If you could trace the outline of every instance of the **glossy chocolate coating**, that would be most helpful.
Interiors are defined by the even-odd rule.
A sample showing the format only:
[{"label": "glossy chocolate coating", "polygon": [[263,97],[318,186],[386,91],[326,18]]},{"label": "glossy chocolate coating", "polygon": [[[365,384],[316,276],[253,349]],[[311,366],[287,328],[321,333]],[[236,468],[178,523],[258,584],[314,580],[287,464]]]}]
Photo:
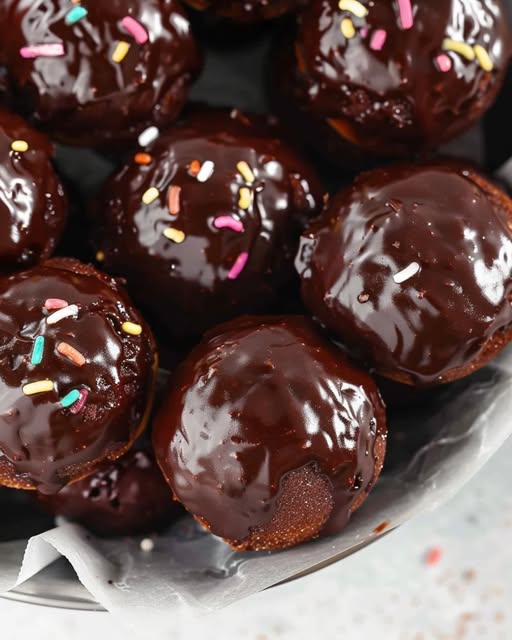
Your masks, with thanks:
[{"label": "glossy chocolate coating", "polygon": [[[360,18],[350,11],[338,9],[338,0],[312,0],[299,15],[294,41],[286,36],[271,58],[274,71],[273,91],[277,108],[284,121],[295,125],[295,136],[306,136],[311,144],[335,163],[349,167],[358,153],[360,158],[407,156],[435,146],[468,129],[493,102],[502,84],[511,52],[511,37],[500,0],[430,0],[426,2],[403,0],[399,3],[386,0],[355,2],[368,14]],[[404,29],[400,10],[399,5],[412,7],[412,26]],[[453,51],[447,38],[464,45],[463,54]],[[342,34],[342,23],[349,36]]]},{"label": "glossy chocolate coating", "polygon": [[[110,0],[106,2],[83,0],[78,7],[68,0],[6,0],[0,9],[1,62],[9,71],[18,108],[64,143],[90,146],[132,141],[149,125],[165,126],[177,117],[186,101],[190,84],[199,70],[200,58],[185,12],[177,0]],[[43,44],[55,44],[64,48],[64,56],[27,58],[20,55],[23,48],[37,46]],[[133,35],[122,23],[127,16],[138,22],[141,29]],[[129,45],[128,53],[118,63],[114,59],[119,42]],[[88,14],[72,24],[68,24],[71,12],[84,8]]]},{"label": "glossy chocolate coating", "polygon": [[[153,437],[157,459],[176,496],[208,529],[240,548],[247,548],[247,543],[277,515],[287,477],[308,468],[327,482],[331,503],[320,533],[335,533],[344,527],[353,511],[363,500],[379,474],[385,447],[386,425],[383,405],[376,387],[370,376],[351,365],[341,350],[321,335],[310,320],[300,316],[240,317],[213,331],[179,367],[172,381],[169,394],[155,421]],[[305,488],[302,502],[311,509],[306,519],[315,518],[316,502]],[[262,542],[259,546],[249,542],[249,548],[275,548]]]},{"label": "glossy chocolate coating", "polygon": [[300,7],[304,5],[306,0],[184,0],[187,4],[200,11],[208,11],[215,15],[230,18],[237,21],[244,22],[257,22],[264,20],[273,19],[296,10]]},{"label": "glossy chocolate coating", "polygon": [[[277,132],[261,118],[247,117],[238,112],[216,111],[198,112],[180,125],[170,130],[143,152],[150,155],[149,164],[141,165],[132,160],[107,182],[94,209],[96,246],[104,255],[103,269],[126,278],[128,287],[135,300],[150,313],[157,326],[162,325],[173,336],[195,336],[218,323],[242,313],[263,310],[275,299],[279,290],[293,278],[293,259],[301,232],[309,218],[318,211],[322,195],[314,171],[295,151],[277,137]],[[254,182],[248,181],[237,168],[242,161],[254,176]],[[205,177],[191,174],[195,163],[210,170]],[[143,200],[151,188],[158,189],[152,202],[144,204]],[[248,209],[240,206],[241,193],[249,195]],[[176,241],[163,235],[171,228],[177,233]],[[245,257],[246,264],[236,268]],[[174,194],[174,206],[168,205]]]},{"label": "glossy chocolate coating", "polygon": [[512,231],[512,201],[468,167],[447,163],[426,165],[401,165],[362,174],[351,187],[336,196],[321,218],[304,233],[296,264],[302,278],[302,298],[311,311],[350,347],[362,353],[382,374],[410,384],[431,384],[461,377],[489,359],[505,344],[500,341],[512,323]]},{"label": "glossy chocolate coating", "polygon": [[184,511],[175,500],[151,452],[139,450],[130,452],[118,460],[105,466],[89,477],[65,487],[58,494],[47,496],[38,494],[38,502],[42,507],[55,515],[63,516],[67,519],[81,524],[97,535],[108,537],[148,534],[161,531]]},{"label": "glossy chocolate coating", "polygon": [[[55,492],[70,481],[78,479],[97,468],[100,463],[117,458],[129,447],[144,426],[153,391],[155,352],[151,333],[123,290],[110,278],[90,267],[71,259],[52,259],[29,270],[0,279],[0,484],[27,489],[36,488],[45,493]],[[78,315],[67,317],[55,323],[47,319],[55,312],[47,310],[45,305],[48,298],[58,298],[78,307]],[[60,403],[73,389],[88,393],[83,409],[76,403],[66,408]],[[25,385],[44,380],[53,381],[53,390],[33,395],[24,394]],[[71,346],[86,359],[81,364],[61,352],[62,343]],[[141,335],[130,335],[121,328],[124,322],[136,323],[142,327]],[[35,341],[40,335],[45,339],[39,365],[34,359]]]},{"label": "glossy chocolate coating", "polygon": [[[53,146],[44,134],[39,133],[19,117],[5,111],[0,111],[0,227],[3,231],[0,235],[0,272],[7,272],[29,267],[41,260],[51,256],[63,232],[67,214],[67,200],[61,183],[52,166]],[[11,145],[18,143],[27,143],[29,149],[21,151],[14,151]]]}]

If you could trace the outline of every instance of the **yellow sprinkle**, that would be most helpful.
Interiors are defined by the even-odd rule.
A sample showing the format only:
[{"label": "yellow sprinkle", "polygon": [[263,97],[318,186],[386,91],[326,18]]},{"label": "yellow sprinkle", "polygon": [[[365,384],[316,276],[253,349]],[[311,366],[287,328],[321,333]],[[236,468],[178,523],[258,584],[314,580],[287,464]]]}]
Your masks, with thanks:
[{"label": "yellow sprinkle", "polygon": [[493,62],[489,54],[485,48],[480,45],[474,45],[474,52],[478,61],[480,65],[484,71],[492,71],[494,67]]},{"label": "yellow sprinkle", "polygon": [[28,151],[29,147],[28,143],[26,141],[22,140],[14,140],[11,145],[11,149],[16,152],[24,153],[24,152]]},{"label": "yellow sprinkle", "polygon": [[443,41],[443,49],[447,51],[452,51],[459,54],[467,59],[467,60],[472,61],[475,59],[475,52],[471,46],[464,42],[458,41],[448,38]]},{"label": "yellow sprinkle", "polygon": [[237,165],[237,169],[247,183],[251,184],[255,181],[255,177],[253,172],[249,165],[244,161],[240,161]]},{"label": "yellow sprinkle", "polygon": [[170,227],[163,231],[163,235],[170,240],[176,243],[176,244],[180,244],[184,241],[186,236],[184,232],[175,228]]},{"label": "yellow sprinkle", "polygon": [[242,187],[239,191],[239,200],[238,205],[241,209],[245,210],[249,209],[252,203],[252,191],[246,187]]},{"label": "yellow sprinkle", "polygon": [[341,23],[341,31],[343,35],[347,39],[352,39],[355,35],[356,31],[353,23],[350,18],[344,18]]},{"label": "yellow sprinkle", "polygon": [[159,197],[160,193],[158,189],[154,187],[150,187],[143,195],[142,198],[142,202],[147,205],[149,205],[152,203]]},{"label": "yellow sprinkle", "polygon": [[119,41],[112,55],[112,60],[117,63],[122,62],[128,53],[130,48],[130,43],[123,41]]},{"label": "yellow sprinkle", "polygon": [[105,255],[103,251],[98,251],[96,254],[96,260],[99,262],[103,262],[105,259]]},{"label": "yellow sprinkle", "polygon": [[368,14],[368,10],[362,3],[357,0],[339,0],[339,9],[349,11],[357,17],[362,18],[366,17]]},{"label": "yellow sprinkle", "polygon": [[138,324],[130,322],[124,322],[121,327],[122,331],[126,333],[131,335],[136,336],[140,335],[142,332],[142,326]]},{"label": "yellow sprinkle", "polygon": [[54,383],[50,380],[42,380],[36,382],[30,383],[23,386],[22,390],[25,395],[29,396],[41,393],[51,392],[54,388]]}]

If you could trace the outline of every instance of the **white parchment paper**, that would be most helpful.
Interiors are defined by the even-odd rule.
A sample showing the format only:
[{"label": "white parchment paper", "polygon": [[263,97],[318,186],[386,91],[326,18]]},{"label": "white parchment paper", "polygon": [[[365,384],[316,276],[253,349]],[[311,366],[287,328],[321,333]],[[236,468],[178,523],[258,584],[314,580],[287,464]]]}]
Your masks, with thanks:
[{"label": "white parchment paper", "polygon": [[[389,465],[370,496],[342,534],[276,553],[235,553],[220,540],[206,533],[190,517],[185,517],[163,535],[153,538],[156,548],[151,552],[141,552],[139,538],[108,541],[96,539],[79,526],[66,523],[29,538],[17,533],[17,540],[0,543],[0,593],[14,588],[62,555],[68,559],[81,582],[98,602],[110,611],[121,615],[125,621],[139,626],[150,618],[166,620],[181,614],[195,615],[220,608],[314,567],[341,557],[378,538],[375,528],[385,522],[389,531],[417,514],[434,508],[451,497],[478,472],[512,432],[512,351],[510,347],[493,363],[467,380],[443,388],[424,406],[405,410],[390,417]],[[241,52],[211,53],[208,58],[207,70],[195,92],[195,97],[217,104],[232,104],[247,109],[265,109],[261,84],[265,41],[259,40]],[[108,164],[87,153],[65,155],[65,170],[80,180],[82,189],[88,192],[108,169]],[[479,159],[479,132],[475,131],[451,147],[450,152]],[[4,498],[0,492],[0,504],[10,502],[18,492],[7,492]],[[0,533],[16,522],[0,523]],[[30,532],[31,523],[21,528]]]}]

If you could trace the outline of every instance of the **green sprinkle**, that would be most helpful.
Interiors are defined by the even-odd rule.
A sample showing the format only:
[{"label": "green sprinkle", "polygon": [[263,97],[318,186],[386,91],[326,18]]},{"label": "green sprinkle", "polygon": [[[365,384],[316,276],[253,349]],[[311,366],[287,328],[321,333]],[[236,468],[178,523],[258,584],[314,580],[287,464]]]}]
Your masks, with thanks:
[{"label": "green sprinkle", "polygon": [[71,406],[76,403],[79,399],[80,397],[80,393],[79,391],[75,389],[70,392],[62,399],[60,403],[62,407],[67,408]]},{"label": "green sprinkle", "polygon": [[82,19],[87,16],[87,9],[81,6],[76,6],[69,11],[65,18],[65,22],[68,26],[76,23]]},{"label": "green sprinkle", "polygon": [[34,343],[31,360],[31,365],[38,365],[42,362],[44,349],[45,339],[43,336],[38,336]]}]

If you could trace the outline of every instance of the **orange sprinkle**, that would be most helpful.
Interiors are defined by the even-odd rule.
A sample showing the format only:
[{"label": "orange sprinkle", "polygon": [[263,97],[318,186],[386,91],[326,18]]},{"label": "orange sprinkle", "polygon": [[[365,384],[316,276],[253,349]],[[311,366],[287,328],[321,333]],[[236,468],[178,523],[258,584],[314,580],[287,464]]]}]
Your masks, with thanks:
[{"label": "orange sprinkle", "polygon": [[201,168],[201,163],[197,160],[195,160],[190,163],[188,170],[189,175],[193,177],[196,177],[199,172]]},{"label": "orange sprinkle", "polygon": [[60,342],[57,346],[57,352],[66,357],[79,367],[82,367],[86,363],[86,359],[82,354],[69,344],[64,342]]},{"label": "orange sprinkle", "polygon": [[168,199],[168,204],[169,212],[173,215],[178,215],[180,211],[180,199],[181,187],[177,186],[171,186],[169,190]]},{"label": "orange sprinkle", "polygon": [[152,158],[148,153],[140,152],[135,155],[134,158],[135,163],[139,164],[140,165],[147,165],[151,164],[152,160]]}]

